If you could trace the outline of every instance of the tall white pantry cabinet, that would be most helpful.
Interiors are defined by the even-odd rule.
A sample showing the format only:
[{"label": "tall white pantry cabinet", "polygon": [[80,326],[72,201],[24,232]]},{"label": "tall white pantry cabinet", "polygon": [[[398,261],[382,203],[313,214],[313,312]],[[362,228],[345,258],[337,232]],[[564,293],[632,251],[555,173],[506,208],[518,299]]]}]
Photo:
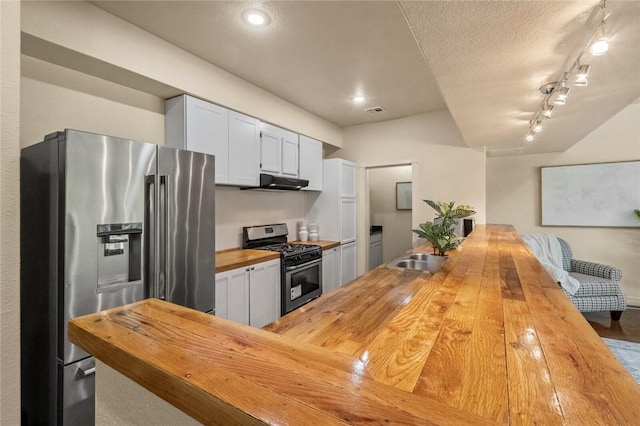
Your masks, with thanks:
[{"label": "tall white pantry cabinet", "polygon": [[307,197],[309,208],[307,219],[308,223],[318,223],[320,239],[339,241],[341,245],[339,259],[336,266],[340,272],[339,283],[326,282],[325,291],[330,291],[337,286],[347,283],[356,278],[356,163],[337,158],[323,160],[323,184],[321,193],[309,193]]}]

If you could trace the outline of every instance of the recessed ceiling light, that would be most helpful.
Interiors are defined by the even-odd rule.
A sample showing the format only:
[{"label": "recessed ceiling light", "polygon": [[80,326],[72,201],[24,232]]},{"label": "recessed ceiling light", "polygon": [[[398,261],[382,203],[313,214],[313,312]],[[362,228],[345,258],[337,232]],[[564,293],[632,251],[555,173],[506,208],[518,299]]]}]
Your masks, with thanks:
[{"label": "recessed ceiling light", "polygon": [[352,101],[357,103],[361,103],[365,101],[365,98],[366,97],[358,95],[360,96],[354,96],[352,99]]},{"label": "recessed ceiling light", "polygon": [[270,23],[270,19],[269,15],[265,12],[261,10],[253,9],[249,9],[242,12],[242,18],[244,22],[250,25],[255,26],[265,26]]}]

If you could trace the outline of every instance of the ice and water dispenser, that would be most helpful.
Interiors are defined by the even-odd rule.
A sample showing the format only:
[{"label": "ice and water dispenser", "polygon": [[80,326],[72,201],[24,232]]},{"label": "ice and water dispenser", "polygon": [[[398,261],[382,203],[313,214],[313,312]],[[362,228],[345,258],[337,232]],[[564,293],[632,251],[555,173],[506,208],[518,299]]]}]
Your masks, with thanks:
[{"label": "ice and water dispenser", "polygon": [[107,289],[122,285],[132,284],[141,280],[142,268],[142,223],[119,223],[117,224],[103,224],[97,225],[98,252],[98,291]]}]

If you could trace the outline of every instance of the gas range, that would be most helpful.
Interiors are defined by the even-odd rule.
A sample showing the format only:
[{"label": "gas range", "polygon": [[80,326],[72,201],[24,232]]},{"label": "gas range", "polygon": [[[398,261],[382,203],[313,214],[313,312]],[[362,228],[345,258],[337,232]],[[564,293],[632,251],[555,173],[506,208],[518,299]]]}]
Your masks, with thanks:
[{"label": "gas range", "polygon": [[321,247],[317,245],[294,243],[287,242],[288,229],[286,224],[275,224],[247,227],[243,227],[243,249],[256,249],[280,252],[284,264],[288,265],[318,259],[322,257]]}]

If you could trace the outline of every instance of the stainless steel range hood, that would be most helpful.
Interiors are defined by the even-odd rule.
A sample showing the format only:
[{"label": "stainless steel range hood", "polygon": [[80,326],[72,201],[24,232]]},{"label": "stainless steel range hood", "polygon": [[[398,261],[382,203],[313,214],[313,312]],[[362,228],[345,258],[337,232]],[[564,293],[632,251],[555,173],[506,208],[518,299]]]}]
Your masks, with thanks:
[{"label": "stainless steel range hood", "polygon": [[267,174],[260,174],[260,187],[243,187],[242,190],[276,190],[295,191],[299,191],[300,189],[308,186],[309,182],[308,180],[278,176]]}]

